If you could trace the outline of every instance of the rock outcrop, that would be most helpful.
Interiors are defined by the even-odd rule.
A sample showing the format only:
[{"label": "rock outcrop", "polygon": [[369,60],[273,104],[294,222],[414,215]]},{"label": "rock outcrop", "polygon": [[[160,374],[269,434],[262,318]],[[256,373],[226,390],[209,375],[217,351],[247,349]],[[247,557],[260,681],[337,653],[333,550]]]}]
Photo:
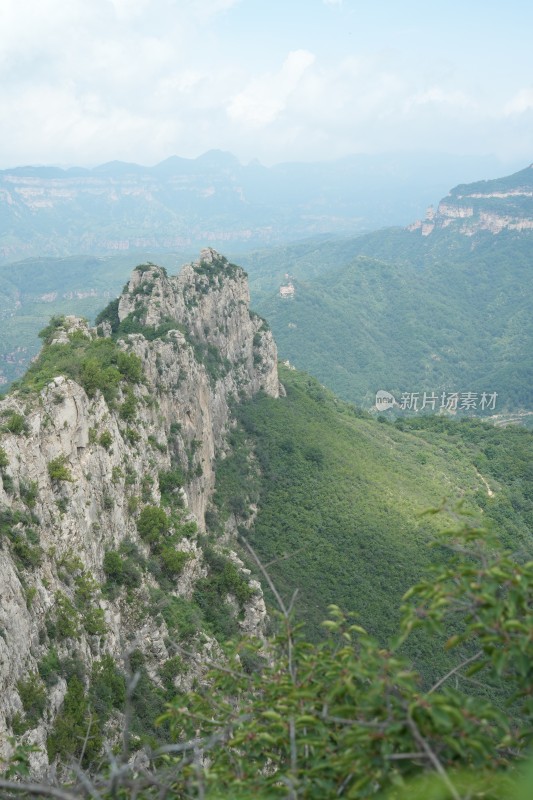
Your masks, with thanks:
[{"label": "rock outcrop", "polygon": [[[210,570],[198,534],[205,530],[205,515],[215,484],[214,462],[231,420],[231,404],[260,391],[278,397],[277,355],[273,337],[262,319],[250,311],[246,274],[210,248],[174,278],[152,263],[135,269],[120,298],[105,311],[96,329],[75,318],[64,318],[49,339],[49,350],[57,355],[76,341],[111,343],[110,335],[120,329],[116,352],[138,357],[125,364],[142,366],[142,379],[119,383],[112,401],[90,383],[91,361],[86,362],[81,384],[58,373],[39,392],[25,383],[0,403],[0,608],[0,756],[9,752],[8,737],[23,730],[23,739],[42,748],[33,758],[36,771],[47,768],[46,741],[67,690],[67,680],[61,675],[48,691],[45,707],[37,719],[30,719],[21,690],[31,682],[41,685],[43,662],[52,651],[59,660],[76,658],[82,663],[87,685],[93,664],[110,654],[119,665],[126,651],[138,650],[144,658],[149,676],[160,683],[159,669],[172,655],[171,639],[176,635],[163,616],[150,610],[153,591],[162,588],[156,569],[141,569],[129,589],[123,582],[115,592],[101,592],[111,570],[104,570],[105,553],[120,553],[123,564],[127,562],[125,542],[144,564],[150,564],[154,541],[138,532],[141,509],[162,508],[174,531],[170,557],[164,545],[170,572],[165,576],[165,595],[190,600],[199,581],[206,579]],[[241,631],[260,633],[266,612],[260,589],[233,554],[225,556],[249,590],[241,604]],[[195,655],[174,684],[185,689],[201,668],[203,649],[217,648],[212,636],[203,633],[195,638]],[[181,473],[182,479],[174,478],[171,497],[161,495],[161,476]],[[171,553],[181,554],[182,567],[176,569]],[[228,608],[240,606],[228,589]]]},{"label": "rock outcrop", "polygon": [[420,232],[422,236],[429,236],[435,231],[448,228],[468,237],[484,231],[496,235],[506,230],[513,231],[533,230],[533,164],[528,168],[506,178],[456,186],[445,199],[440,202],[436,211],[430,205],[424,220],[419,220],[411,225],[408,230]]}]

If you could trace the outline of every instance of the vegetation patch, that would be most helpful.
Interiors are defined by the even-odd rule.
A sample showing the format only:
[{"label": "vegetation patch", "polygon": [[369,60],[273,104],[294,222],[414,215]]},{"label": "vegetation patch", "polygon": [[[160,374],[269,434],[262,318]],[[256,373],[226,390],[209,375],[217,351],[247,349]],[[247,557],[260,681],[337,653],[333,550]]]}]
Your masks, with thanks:
[{"label": "vegetation patch", "polygon": [[[376,389],[387,389],[400,401],[403,392],[420,392],[419,409],[424,392],[461,392],[498,392],[496,411],[506,408],[533,408],[533,329],[531,319],[531,232],[488,234],[471,237],[445,230],[426,237],[402,229],[391,229],[337,242],[299,244],[268,254],[263,265],[256,261],[252,273],[251,290],[255,306],[270,322],[281,359],[287,359],[313,374],[345,400],[373,407]],[[299,279],[295,296],[291,301],[280,300],[278,274],[288,271]],[[490,337],[486,335],[490,319]]]},{"label": "vegetation patch", "polygon": [[168,739],[168,723],[157,723],[162,717],[165,709],[166,697],[165,691],[157,685],[150,677],[146,669],[144,656],[138,649],[129,657],[129,666],[132,674],[138,674],[138,679],[132,697],[133,712],[132,716],[131,731],[136,738],[136,746],[146,745],[155,746]]},{"label": "vegetation patch", "polygon": [[0,431],[7,432],[17,435],[24,435],[28,433],[29,429],[28,425],[24,416],[17,412],[11,410],[3,413],[3,417],[4,421],[0,425]]},{"label": "vegetation patch", "polygon": [[103,569],[107,579],[104,588],[104,594],[112,599],[116,594],[118,588],[124,586],[129,589],[139,588],[142,578],[142,572],[145,567],[145,562],[136,545],[132,542],[127,540],[123,542],[118,550],[108,550],[105,554],[103,564]]},{"label": "vegetation patch", "polygon": [[114,711],[123,711],[126,698],[126,682],[124,674],[120,671],[111,655],[105,655],[99,660],[94,662],[91,673],[89,695],[90,704],[97,716],[101,727],[105,724]]},{"label": "vegetation patch", "polygon": [[[500,429],[479,421],[456,422],[438,417],[381,424],[349,404],[344,404],[307,375],[282,368],[280,374],[288,396],[277,401],[262,395],[236,408],[240,426],[229,434],[232,452],[216,466],[215,512],[207,521],[217,530],[229,513],[245,514],[253,502],[259,509],[252,529],[239,529],[268,567],[278,590],[288,603],[297,588],[296,610],[309,638],[322,638],[328,603],[358,612],[361,624],[382,641],[394,631],[403,594],[434,560],[444,563],[450,556],[440,543],[431,548],[437,533],[433,517],[422,514],[428,507],[440,505],[445,495],[452,504],[461,498],[465,509],[483,514],[497,528],[506,546],[531,555],[531,464],[533,460],[533,435],[522,429]],[[435,656],[436,642],[423,633],[406,644],[421,670],[437,674],[451,664],[444,651]],[[490,497],[480,474],[494,487]],[[265,587],[268,602],[276,602]]]},{"label": "vegetation patch", "polygon": [[137,521],[137,529],[142,540],[152,545],[158,543],[161,538],[169,532],[171,523],[170,519],[164,511],[158,506],[149,505],[144,507],[141,512]]},{"label": "vegetation patch", "polygon": [[209,573],[207,577],[199,580],[196,584],[194,594],[194,600],[203,613],[204,618],[216,637],[225,640],[237,635],[239,629],[235,611],[228,599],[228,595],[236,600],[241,613],[244,608],[244,604],[250,599],[254,592],[235,564],[227,557],[210,545],[204,543],[203,551],[205,561],[209,568]]},{"label": "vegetation patch", "polygon": [[202,260],[199,263],[193,264],[193,270],[198,275],[208,279],[205,285],[197,283],[196,288],[200,291],[205,291],[219,285],[219,279],[225,277],[233,279],[241,276],[245,278],[246,274],[242,268],[230,262],[222,255],[217,255],[219,256],[208,261]]},{"label": "vegetation patch", "polygon": [[141,382],[143,378],[141,361],[136,355],[124,352],[111,338],[91,338],[78,331],[71,334],[67,343],[61,344],[51,344],[50,326],[40,333],[45,343],[37,359],[29,368],[23,378],[13,384],[13,388],[25,393],[39,391],[57,376],[62,375],[81,384],[90,397],[94,397],[97,391],[101,391],[108,403],[115,399],[120,383],[132,384]]},{"label": "vegetation patch", "polygon": [[184,333],[185,331],[184,327],[174,319],[168,317],[162,320],[158,326],[149,326],[144,324],[140,321],[143,312],[143,308],[137,308],[136,311],[130,313],[118,326],[116,330],[116,338],[123,338],[130,334],[140,334],[148,341],[154,341],[158,339],[164,339],[170,330],[178,330]]},{"label": "vegetation patch", "polygon": [[104,636],[106,632],[104,613],[98,603],[101,593],[101,587],[91,574],[85,569],[77,557],[67,554],[58,564],[58,575],[65,582],[72,586],[73,592],[73,601],[64,592],[58,591],[55,596],[55,606],[48,616],[46,626],[49,639],[61,641],[67,639],[76,639],[83,628],[88,635]]},{"label": "vegetation patch", "polygon": [[162,504],[174,507],[183,507],[183,500],[179,491],[186,481],[185,475],[181,466],[173,466],[170,470],[160,471],[158,478]]},{"label": "vegetation patch", "polygon": [[210,343],[201,342],[193,337],[189,336],[186,338],[193,348],[196,360],[204,366],[212,384],[223,377],[229,372],[231,365],[229,361],[221,355],[219,348]]},{"label": "vegetation patch", "polygon": [[32,570],[38,567],[42,560],[42,550],[37,529],[39,525],[39,519],[32,513],[3,507],[0,511],[0,543],[4,538],[10,542],[15,562],[20,569]]},{"label": "vegetation patch", "polygon": [[149,613],[156,620],[161,619],[166,623],[171,639],[183,642],[191,641],[200,631],[205,624],[204,616],[200,607],[193,601],[172,595],[160,589],[151,589]]},{"label": "vegetation patch", "polygon": [[102,734],[97,723],[96,715],[92,711],[81,680],[75,674],[68,682],[66,695],[61,709],[54,722],[54,726],[47,739],[47,751],[48,757],[51,763],[58,757],[65,761],[69,757],[80,759],[83,766],[87,769],[100,754],[103,742]]},{"label": "vegetation patch", "polygon": [[66,465],[67,463],[67,458],[64,454],[48,462],[47,468],[50,479],[54,482],[73,482],[73,477],[71,471]]},{"label": "vegetation patch", "polygon": [[99,439],[99,443],[104,449],[109,450],[113,442],[113,438],[110,432],[106,430],[100,435]]},{"label": "vegetation patch", "polygon": [[38,493],[38,485],[37,481],[20,479],[19,484],[19,490],[21,499],[28,508],[32,509],[36,504]]},{"label": "vegetation patch", "polygon": [[56,648],[50,648],[50,650],[43,656],[38,665],[38,671],[42,680],[49,689],[58,683],[59,678],[62,674],[62,667]]},{"label": "vegetation patch", "polygon": [[15,722],[16,733],[20,735],[26,730],[37,727],[44,713],[47,702],[46,688],[38,674],[33,672],[28,674],[26,678],[22,679],[17,682],[17,689],[24,711],[24,718],[18,716]]}]

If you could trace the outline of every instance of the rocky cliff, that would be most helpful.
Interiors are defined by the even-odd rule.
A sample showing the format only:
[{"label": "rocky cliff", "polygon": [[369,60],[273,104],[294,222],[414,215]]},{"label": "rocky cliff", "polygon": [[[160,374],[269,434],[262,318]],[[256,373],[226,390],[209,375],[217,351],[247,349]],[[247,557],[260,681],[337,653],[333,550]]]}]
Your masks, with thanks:
[{"label": "rocky cliff", "polygon": [[[133,653],[154,693],[187,688],[202,668],[204,654],[218,646],[203,611],[205,597],[215,598],[219,615],[233,617],[238,630],[259,632],[266,612],[260,589],[235,555],[204,538],[205,516],[215,484],[214,463],[231,422],[231,404],[260,391],[278,397],[277,356],[272,336],[262,319],[250,311],[246,274],[210,249],[174,278],[155,265],[138,266],[119,298],[100,315],[97,329],[74,317],[55,320],[51,324],[41,356],[18,387],[0,405],[0,756],[9,752],[8,737],[16,734],[42,748],[33,757],[35,769],[41,770],[68,746],[61,742],[61,721],[68,692],[81,691],[88,705],[99,707],[92,688],[112,656],[116,675],[124,673],[124,654]],[[188,657],[176,655],[175,642],[189,636]],[[99,717],[101,732],[120,714],[118,710]]]},{"label": "rocky cliff", "polygon": [[425,237],[441,229],[449,228],[465,236],[472,236],[481,231],[497,234],[505,230],[520,231],[533,229],[533,164],[527,168],[505,178],[460,185],[451,191],[448,196],[441,201],[436,209],[429,207],[424,220],[419,220],[408,228],[412,231],[418,231]]}]

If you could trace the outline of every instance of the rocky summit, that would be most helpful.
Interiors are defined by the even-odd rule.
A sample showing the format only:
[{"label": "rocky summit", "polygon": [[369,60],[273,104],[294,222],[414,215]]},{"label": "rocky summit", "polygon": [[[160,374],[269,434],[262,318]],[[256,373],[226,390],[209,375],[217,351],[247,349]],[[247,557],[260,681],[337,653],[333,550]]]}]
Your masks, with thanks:
[{"label": "rocky summit", "polygon": [[[94,328],[76,317],[55,318],[43,334],[44,348],[26,376],[0,404],[0,588],[0,739],[3,757],[9,752],[8,738],[15,733],[41,749],[32,755],[34,771],[43,773],[61,752],[61,709],[75,692],[80,671],[93,681],[133,653],[154,690],[189,688],[209,653],[218,646],[212,635],[191,623],[188,604],[199,587],[218,592],[220,607],[242,632],[260,633],[266,612],[260,588],[231,549],[231,530],[226,531],[225,546],[206,545],[202,535],[213,491],[215,457],[224,457],[225,437],[232,423],[231,405],[260,391],[277,398],[279,391],[276,346],[264,320],[250,311],[246,273],[210,248],[175,277],[153,264],[137,266],[119,298],[100,315]],[[188,636],[187,656],[177,656],[172,643]]]}]

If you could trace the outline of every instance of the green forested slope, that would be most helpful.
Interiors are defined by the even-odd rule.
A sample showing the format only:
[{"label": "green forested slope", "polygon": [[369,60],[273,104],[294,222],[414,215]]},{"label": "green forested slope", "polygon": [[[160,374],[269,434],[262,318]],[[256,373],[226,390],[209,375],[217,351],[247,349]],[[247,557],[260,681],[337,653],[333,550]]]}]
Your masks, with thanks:
[{"label": "green forested slope", "polygon": [[[324,274],[319,274],[320,249],[312,252],[313,268],[308,277],[295,278],[296,293],[293,300],[282,300],[275,289],[264,290],[266,264],[262,262],[262,279],[252,273],[251,282],[255,306],[270,322],[282,357],[313,374],[344,398],[371,407],[377,389],[388,389],[398,398],[401,392],[498,392],[497,410],[533,407],[533,318],[530,311],[533,300],[532,265],[533,237],[529,232],[479,235],[471,238],[440,231],[428,238],[403,230],[387,230],[352,240],[348,245],[352,255],[349,260],[337,242],[338,267],[331,266],[329,242],[323,245]],[[278,282],[290,265],[281,259]]]},{"label": "green forested slope", "polygon": [[[240,426],[233,434],[234,455],[220,462],[215,506],[219,518],[232,511],[245,514],[250,502],[258,505],[257,517],[247,536],[270,571],[280,592],[287,598],[298,588],[297,606],[312,635],[316,635],[330,602],[358,613],[362,625],[380,638],[385,639],[396,629],[402,595],[434,561],[448,558],[445,550],[428,546],[442,527],[453,523],[448,513],[431,517],[422,513],[446,499],[450,507],[459,502],[498,529],[506,545],[516,551],[532,554],[533,498],[533,435],[522,429],[499,429],[478,421],[452,422],[438,417],[381,424],[338,400],[306,374],[284,369],[281,374],[288,396],[277,400],[261,397],[245,405],[240,412]],[[418,656],[426,665],[434,662],[430,640],[418,642]],[[213,513],[208,521],[216,527],[217,516]]]}]

